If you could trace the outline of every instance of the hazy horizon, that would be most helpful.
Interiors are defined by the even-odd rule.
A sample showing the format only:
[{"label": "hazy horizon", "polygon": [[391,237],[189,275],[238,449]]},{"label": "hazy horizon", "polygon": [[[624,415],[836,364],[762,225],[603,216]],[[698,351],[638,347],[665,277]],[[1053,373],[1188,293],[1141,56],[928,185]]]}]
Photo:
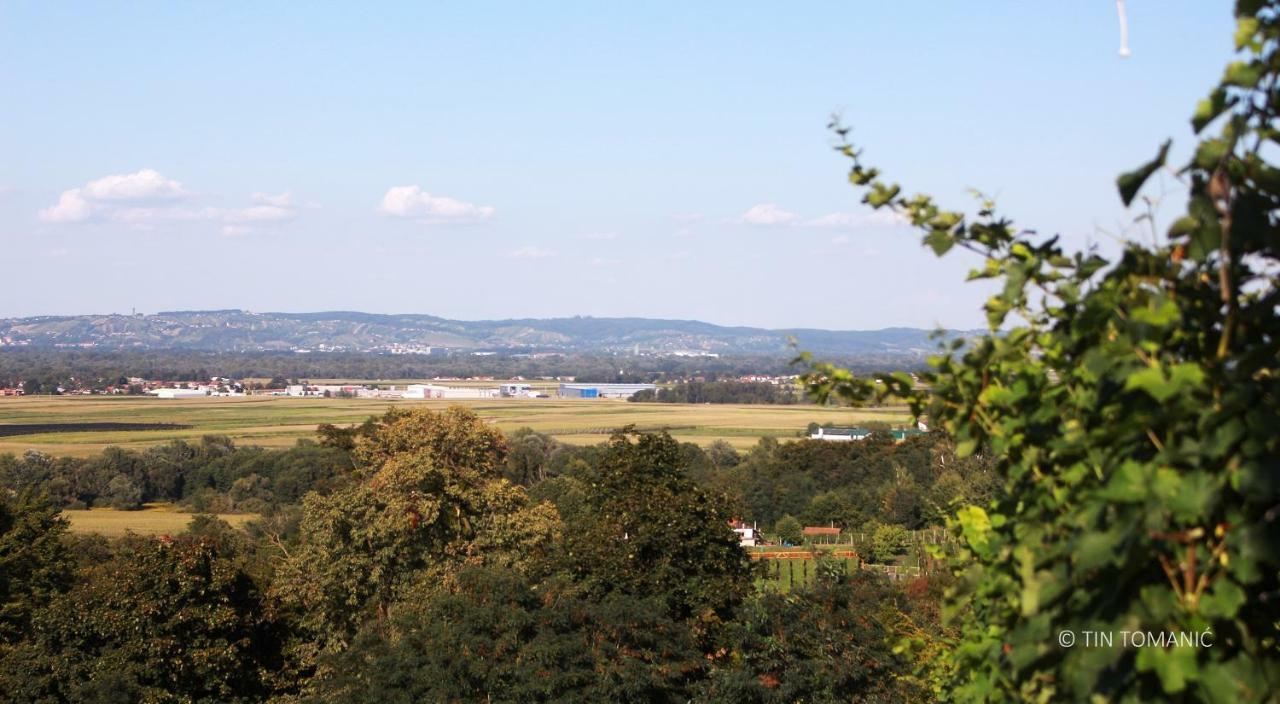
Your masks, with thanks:
[{"label": "hazy horizon", "polygon": [[[57,317],[76,317],[187,314],[229,312],[234,311],[262,315],[303,315],[344,314],[433,317],[454,322],[475,323],[518,321],[524,320],[539,321],[575,319],[634,319],[641,320],[703,323],[725,328],[755,328],[769,330],[810,330],[826,332],[873,332],[896,329],[933,330],[939,326],[886,325],[874,328],[829,328],[795,325],[768,326],[722,323],[718,321],[696,318],[645,316],[578,315],[532,316],[506,316],[482,318],[458,318],[427,312],[394,311],[386,313],[360,310],[264,310],[230,308],[222,309],[213,308],[203,309],[194,308],[181,310],[129,311],[105,311],[57,314],[41,313],[19,316],[0,316],[0,319],[15,319]],[[970,328],[945,328],[958,331],[985,329],[982,325]]]}]

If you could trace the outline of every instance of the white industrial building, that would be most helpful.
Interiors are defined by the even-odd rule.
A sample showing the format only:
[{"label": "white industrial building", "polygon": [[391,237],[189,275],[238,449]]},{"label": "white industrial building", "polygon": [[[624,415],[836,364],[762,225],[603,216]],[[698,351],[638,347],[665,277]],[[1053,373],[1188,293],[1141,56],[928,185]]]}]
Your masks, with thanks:
[{"label": "white industrial building", "polygon": [[159,398],[167,399],[206,397],[211,393],[206,389],[160,388],[153,390],[149,393]]},{"label": "white industrial building", "polygon": [[588,383],[561,383],[559,387],[558,395],[563,398],[603,398],[626,399],[643,390],[656,390],[656,384]]},{"label": "white industrial building", "polygon": [[402,398],[409,399],[485,399],[498,397],[498,389],[468,387],[455,387],[427,384],[411,384],[406,387]]},{"label": "white industrial building", "polygon": [[532,385],[525,383],[511,382],[500,385],[499,392],[502,397],[530,397],[535,395]]}]

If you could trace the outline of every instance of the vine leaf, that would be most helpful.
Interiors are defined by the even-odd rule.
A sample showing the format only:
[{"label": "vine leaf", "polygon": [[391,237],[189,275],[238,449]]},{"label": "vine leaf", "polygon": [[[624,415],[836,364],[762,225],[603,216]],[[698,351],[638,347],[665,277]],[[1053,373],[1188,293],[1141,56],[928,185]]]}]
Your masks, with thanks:
[{"label": "vine leaf", "polygon": [[1166,140],[1162,145],[1156,157],[1138,169],[1120,175],[1116,181],[1123,204],[1128,207],[1138,192],[1149,177],[1164,165],[1171,145],[1171,140]]}]

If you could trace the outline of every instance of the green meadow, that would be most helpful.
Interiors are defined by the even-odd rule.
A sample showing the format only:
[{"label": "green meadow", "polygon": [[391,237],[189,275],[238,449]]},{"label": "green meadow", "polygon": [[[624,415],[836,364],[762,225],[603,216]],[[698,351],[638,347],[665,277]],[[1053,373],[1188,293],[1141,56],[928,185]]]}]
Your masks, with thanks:
[{"label": "green meadow", "polygon": [[319,423],[353,424],[393,407],[465,405],[507,432],[528,426],[572,445],[593,444],[606,440],[613,429],[633,425],[642,430],[668,429],[675,438],[704,445],[723,439],[739,449],[751,448],[761,437],[792,438],[802,435],[809,423],[857,424],[876,421],[897,425],[910,422],[906,406],[855,409],[797,405],[644,404],[602,399],[391,400],[379,399],[300,398],[264,396],[161,399],[146,397],[74,396],[38,396],[0,399],[0,427],[6,424],[163,423],[189,427],[148,430],[99,430],[39,433],[0,437],[0,453],[33,449],[55,455],[88,456],[108,446],[139,448],[176,439],[194,440],[206,434],[228,435],[239,444],[278,447],[291,445],[301,438],[312,438]]}]

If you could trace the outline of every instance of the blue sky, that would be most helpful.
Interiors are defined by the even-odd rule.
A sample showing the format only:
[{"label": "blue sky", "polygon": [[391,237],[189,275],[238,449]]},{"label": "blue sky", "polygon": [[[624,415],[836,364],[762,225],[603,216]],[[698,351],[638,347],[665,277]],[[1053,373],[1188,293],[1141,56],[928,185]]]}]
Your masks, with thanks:
[{"label": "blue sky", "polygon": [[[695,318],[725,324],[852,329],[981,325],[982,287],[961,283],[972,261],[934,258],[914,235],[868,214],[844,179],[847,164],[831,150],[826,118],[837,110],[885,174],[954,206],[967,206],[970,186],[997,195],[1002,209],[1027,227],[1112,249],[1128,215],[1115,196],[1114,175],[1147,160],[1166,136],[1185,155],[1193,142],[1186,119],[1231,56],[1231,2],[1128,0],[1131,58],[1119,58],[1116,8],[1113,2],[845,2],[307,4],[269,3],[0,3],[0,242],[7,264],[0,278],[0,316],[221,308],[411,312],[467,319],[577,315]],[[1161,210],[1171,217],[1181,205],[1174,196]]]}]

